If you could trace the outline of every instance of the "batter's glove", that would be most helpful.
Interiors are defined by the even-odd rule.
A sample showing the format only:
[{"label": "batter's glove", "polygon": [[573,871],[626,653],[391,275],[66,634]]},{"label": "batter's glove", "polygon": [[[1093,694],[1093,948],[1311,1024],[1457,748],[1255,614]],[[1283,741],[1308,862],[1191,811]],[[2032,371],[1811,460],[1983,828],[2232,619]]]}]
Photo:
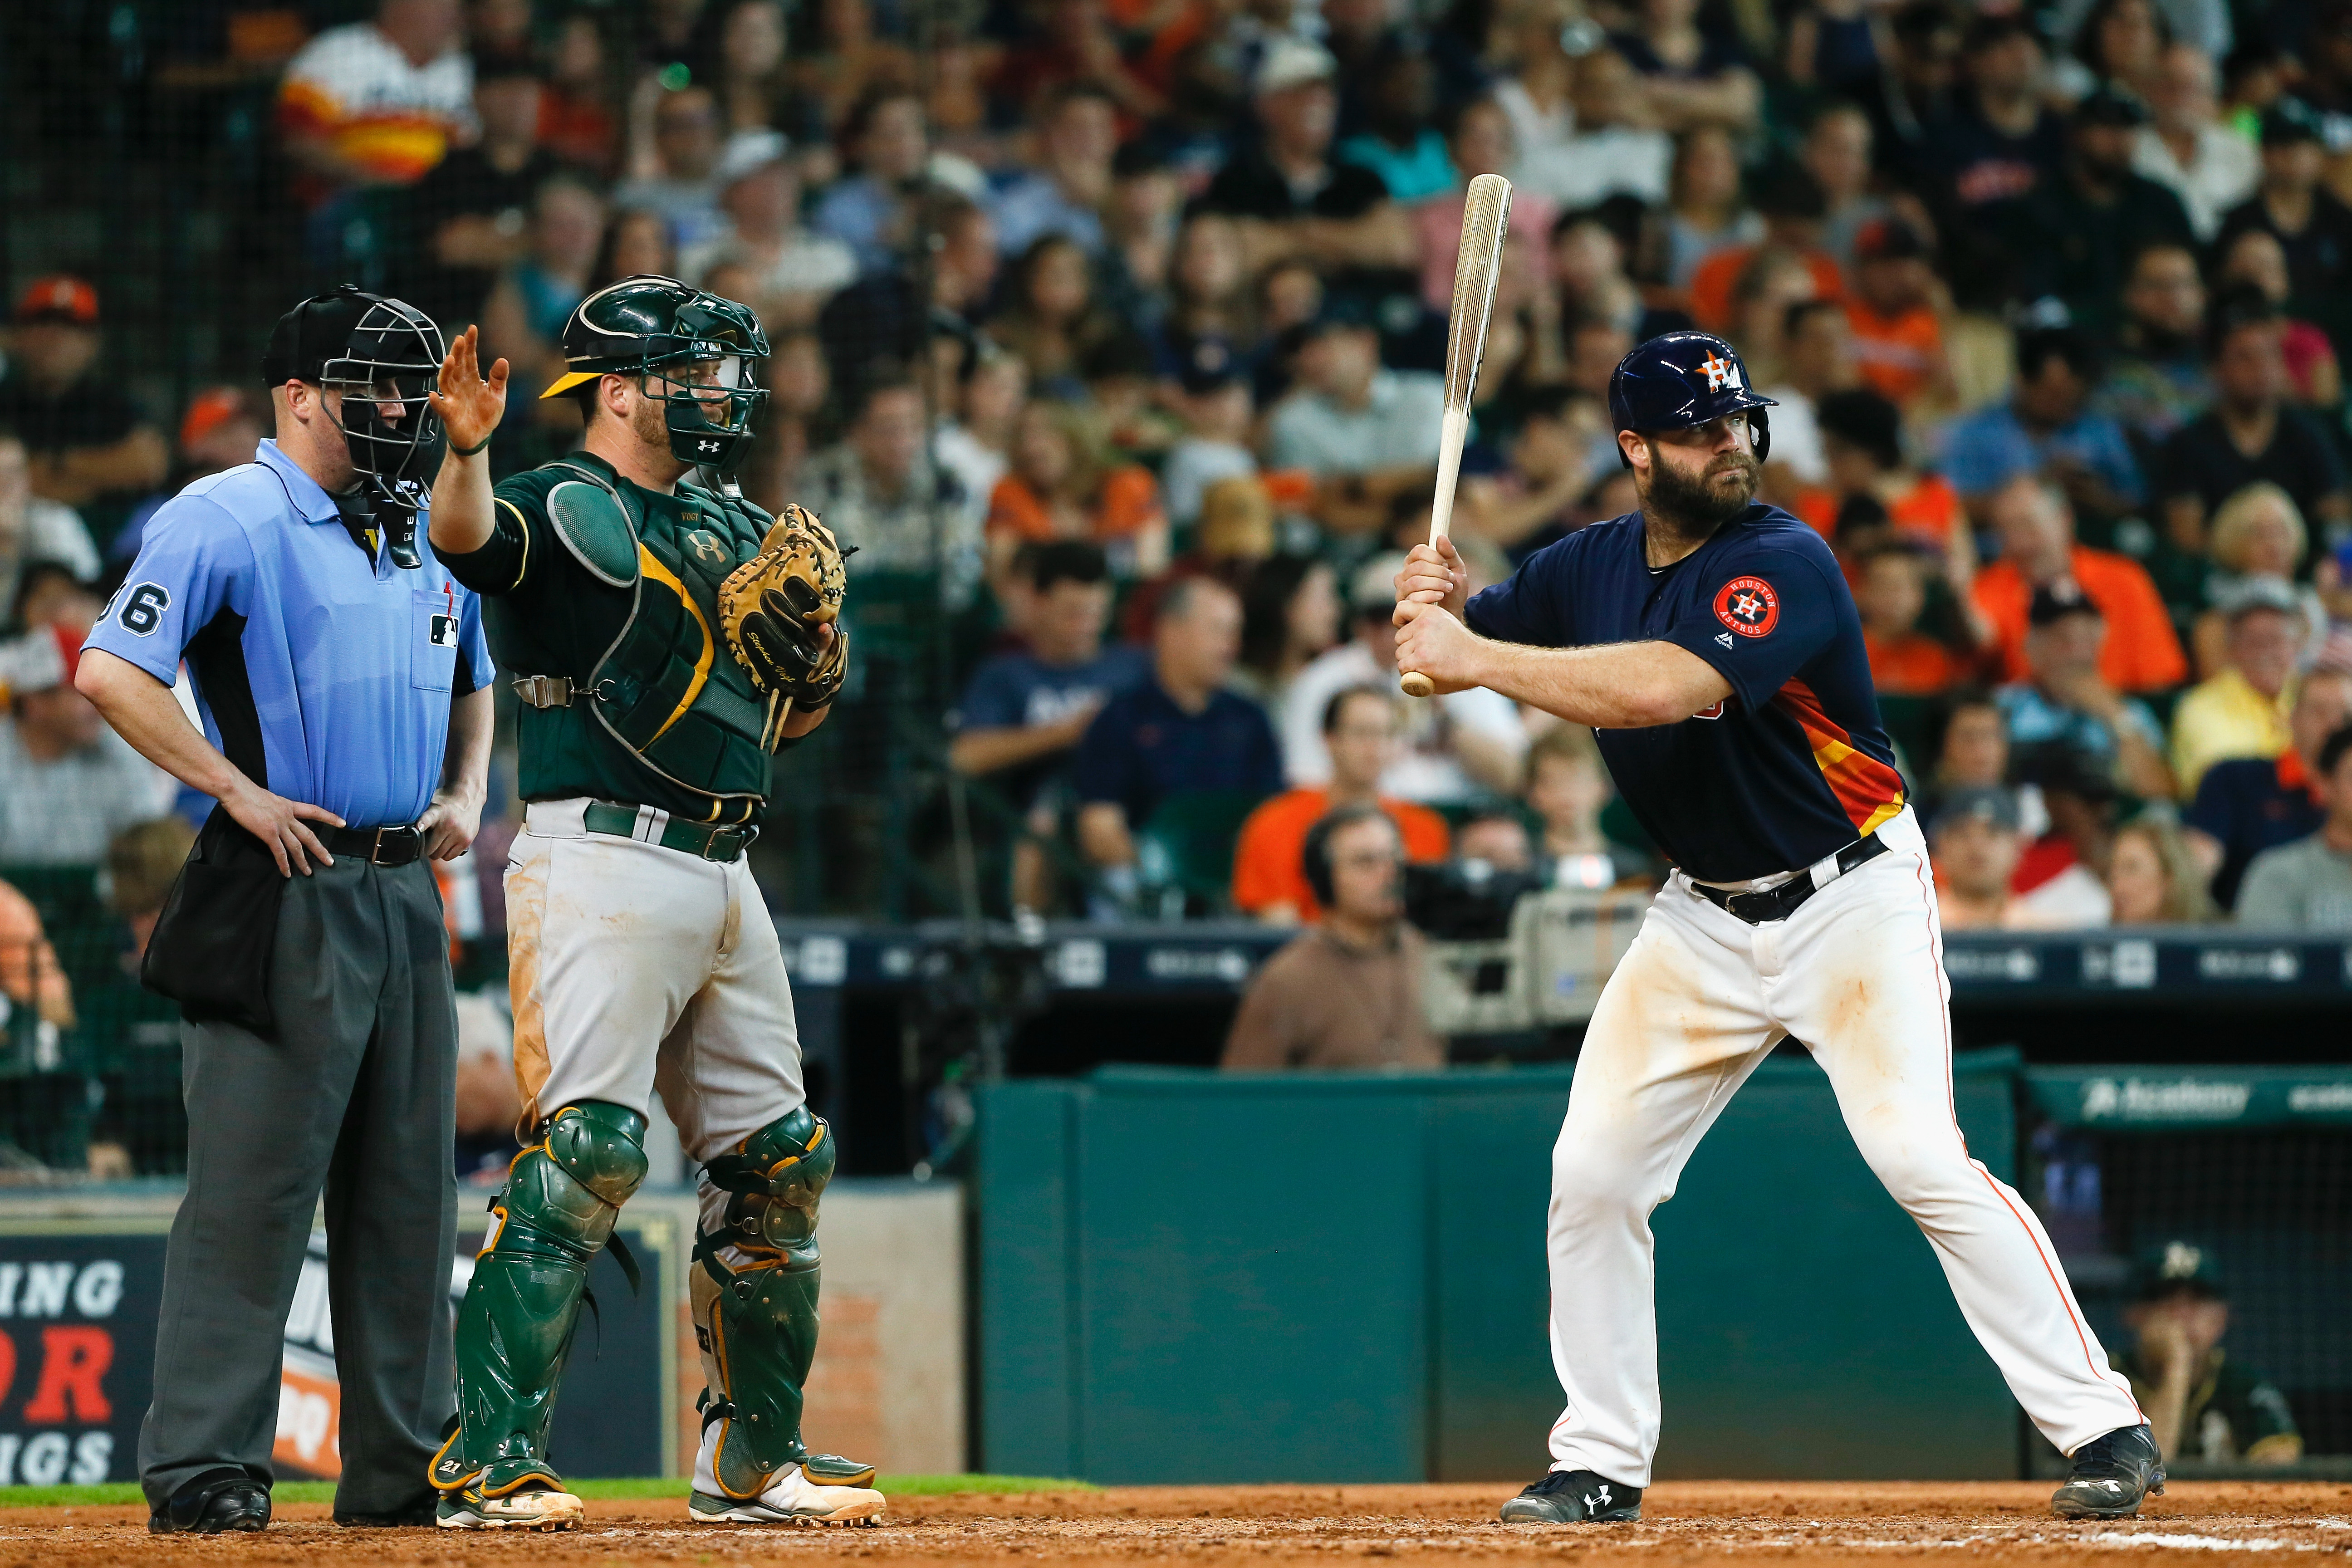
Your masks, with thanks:
[{"label": "batter's glove", "polygon": [[[729,649],[775,708],[784,702],[800,710],[820,710],[835,700],[845,675],[849,637],[838,619],[845,591],[845,554],[833,533],[813,513],[797,505],[787,505],[763,539],[760,553],[730,574],[719,586],[718,604],[722,630]],[[824,643],[817,627],[833,626],[831,642]]]}]

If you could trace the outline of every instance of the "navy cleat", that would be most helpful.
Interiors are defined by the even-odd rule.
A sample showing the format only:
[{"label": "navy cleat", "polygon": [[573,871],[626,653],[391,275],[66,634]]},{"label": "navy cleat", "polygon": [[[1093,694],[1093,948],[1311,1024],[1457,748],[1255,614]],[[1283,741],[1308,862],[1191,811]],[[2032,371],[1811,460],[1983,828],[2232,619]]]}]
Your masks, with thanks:
[{"label": "navy cleat", "polygon": [[2065,1519],[2135,1517],[2147,1495],[2162,1495],[2166,1480],[2160,1454],[2147,1425],[2116,1429],[2084,1443],[2072,1453],[2072,1469],[2066,1481],[2055,1492],[2051,1502],[2054,1515]]},{"label": "navy cleat", "polygon": [[1550,1523],[1597,1522],[1626,1522],[1639,1521],[1642,1489],[1612,1482],[1589,1470],[1552,1471],[1502,1506],[1499,1518],[1505,1522]]}]

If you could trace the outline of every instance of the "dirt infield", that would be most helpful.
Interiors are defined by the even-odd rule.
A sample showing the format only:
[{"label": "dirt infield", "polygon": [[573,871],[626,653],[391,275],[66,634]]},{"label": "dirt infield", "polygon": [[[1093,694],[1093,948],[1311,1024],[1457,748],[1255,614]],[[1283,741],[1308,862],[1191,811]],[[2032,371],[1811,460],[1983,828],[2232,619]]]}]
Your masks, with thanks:
[{"label": "dirt infield", "polygon": [[0,1568],[94,1568],[128,1563],[275,1564],[323,1563],[803,1564],[846,1558],[862,1565],[1074,1561],[1090,1563],[1325,1564],[1350,1557],[1419,1559],[1433,1563],[1568,1560],[1601,1568],[1890,1559],[2043,1564],[2108,1563],[2156,1568],[2230,1554],[2316,1552],[2352,1561],[2352,1484],[2178,1483],[2137,1521],[2066,1525],[2047,1516],[2048,1483],[1681,1483],[1653,1489],[1639,1525],[1535,1529],[1495,1523],[1495,1509],[1514,1489],[1497,1486],[1175,1488],[904,1500],[879,1530],[693,1526],[685,1521],[683,1500],[593,1503],[585,1530],[552,1536],[458,1535],[449,1531],[338,1530],[320,1505],[289,1507],[266,1534],[203,1540],[150,1538],[135,1508],[26,1509],[0,1514]]}]

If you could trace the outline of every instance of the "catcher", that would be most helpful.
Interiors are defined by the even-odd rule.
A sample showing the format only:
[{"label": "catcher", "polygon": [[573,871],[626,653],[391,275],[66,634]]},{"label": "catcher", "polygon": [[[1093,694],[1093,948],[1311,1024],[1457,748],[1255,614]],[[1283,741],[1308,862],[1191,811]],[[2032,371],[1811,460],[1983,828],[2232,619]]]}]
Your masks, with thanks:
[{"label": "catcher", "polygon": [[430,537],[453,574],[494,603],[493,648],[521,698],[519,784],[528,810],[507,874],[516,1067],[528,1147],[515,1159],[457,1322],[457,1419],[431,1467],[442,1527],[561,1529],[579,1524],[584,1510],[547,1461],[547,1431],[592,1259],[648,1168],[642,1144],[650,1095],[657,1091],[702,1175],[691,1306],[708,1384],[689,1510],[698,1521],[874,1522],[884,1507],[871,1467],[804,1449],[799,1418],[818,1332],[817,1204],[836,1160],[829,1127],[805,1106],[794,1014],[779,942],[744,857],[772,780],[772,752],[822,724],[846,669],[841,553],[827,529],[796,506],[777,521],[743,500],[731,475],[764,394],[752,374],[769,346],[750,310],[666,277],[633,276],[578,305],[562,335],[569,370],[541,395],[576,397],[586,418],[581,450],[492,488],[485,450],[506,406],[507,362],[480,376],[473,329],[451,347],[433,404],[450,437],[436,487]]}]

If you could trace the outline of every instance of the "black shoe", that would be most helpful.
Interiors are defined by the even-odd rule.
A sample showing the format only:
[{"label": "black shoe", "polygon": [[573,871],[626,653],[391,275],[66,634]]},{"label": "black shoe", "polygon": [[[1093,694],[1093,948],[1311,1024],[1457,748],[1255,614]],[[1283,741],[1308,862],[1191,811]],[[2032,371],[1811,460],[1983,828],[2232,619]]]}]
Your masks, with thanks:
[{"label": "black shoe", "polygon": [[348,1528],[375,1528],[435,1527],[437,1522],[436,1514],[438,1493],[434,1493],[405,1508],[383,1512],[355,1512],[335,1511],[332,1521],[336,1525]]},{"label": "black shoe", "polygon": [[151,1513],[151,1533],[215,1533],[262,1531],[269,1523],[271,1509],[269,1490],[243,1468],[221,1468],[201,1473],[175,1490],[164,1507]]},{"label": "black shoe", "polygon": [[2159,1451],[2147,1424],[2114,1430],[2086,1442],[2073,1452],[2071,1475],[2052,1497],[2053,1512],[2063,1519],[2136,1517],[2146,1496],[2163,1494],[2166,1479]]},{"label": "black shoe", "polygon": [[1502,1506],[1499,1518],[1505,1522],[1565,1523],[1586,1521],[1622,1522],[1639,1521],[1642,1489],[1612,1482],[1589,1470],[1552,1471]]}]

